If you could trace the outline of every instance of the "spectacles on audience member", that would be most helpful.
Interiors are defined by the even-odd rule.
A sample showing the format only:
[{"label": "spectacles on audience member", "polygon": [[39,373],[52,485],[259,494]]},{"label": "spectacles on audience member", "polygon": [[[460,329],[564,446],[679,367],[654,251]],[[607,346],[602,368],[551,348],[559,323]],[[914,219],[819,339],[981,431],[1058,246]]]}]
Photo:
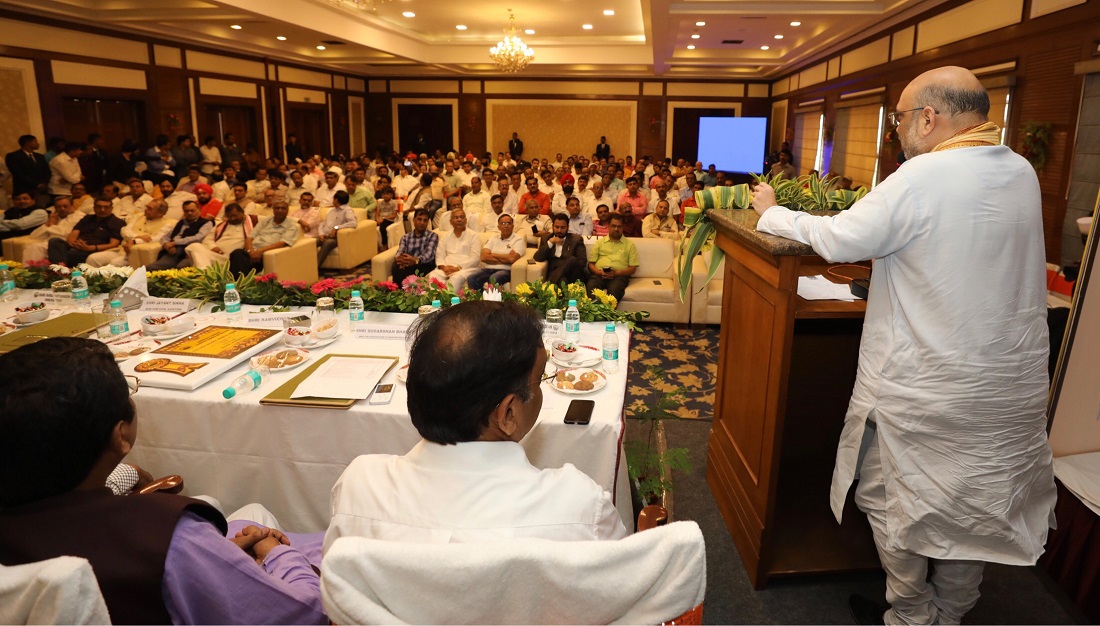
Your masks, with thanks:
[{"label": "spectacles on audience member", "polygon": [[[922,107],[924,106],[912,109],[900,111],[897,111],[887,114],[889,121],[893,127],[898,127],[901,122],[899,116],[905,113],[922,110],[926,107]],[[937,114],[940,112],[933,110]]]},{"label": "spectacles on audience member", "polygon": [[138,377],[131,375],[124,376],[129,390],[129,396],[133,396],[140,388],[140,380]]}]

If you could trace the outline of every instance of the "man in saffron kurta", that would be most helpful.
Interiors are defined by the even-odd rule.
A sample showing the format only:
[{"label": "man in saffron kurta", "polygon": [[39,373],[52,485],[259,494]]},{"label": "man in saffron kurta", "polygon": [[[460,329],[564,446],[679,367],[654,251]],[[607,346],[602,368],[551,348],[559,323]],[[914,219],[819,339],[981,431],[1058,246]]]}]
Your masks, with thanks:
[{"label": "man in saffron kurta", "polygon": [[[760,183],[752,204],[761,215],[758,230],[802,241],[831,263],[875,259],[856,380],[841,438],[833,477],[832,508],[839,521],[848,489],[859,472],[856,505],[868,515],[887,579],[886,623],[957,623],[977,601],[983,561],[1031,566],[1042,552],[1055,501],[1051,453],[1046,434],[1048,335],[1046,323],[1045,260],[1038,179],[1027,161],[999,142],[999,128],[987,121],[989,97],[974,75],[962,68],[946,67],[924,73],[906,87],[891,118],[898,130],[908,162],[849,210],[833,217],[817,217],[776,207],[773,189]],[[853,596],[853,614],[867,604]]]}]

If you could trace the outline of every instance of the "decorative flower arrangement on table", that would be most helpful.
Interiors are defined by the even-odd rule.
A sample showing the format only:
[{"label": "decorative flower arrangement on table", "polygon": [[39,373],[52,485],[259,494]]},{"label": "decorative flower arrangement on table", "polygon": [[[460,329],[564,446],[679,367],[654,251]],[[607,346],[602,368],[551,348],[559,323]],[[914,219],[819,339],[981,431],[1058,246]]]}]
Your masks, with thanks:
[{"label": "decorative flower arrangement on table", "polygon": [[[147,272],[148,293],[154,297],[195,299],[204,302],[221,303],[227,283],[233,281],[244,303],[275,307],[314,306],[319,297],[333,297],[338,310],[345,308],[353,290],[360,290],[366,311],[416,313],[420,306],[439,300],[446,307],[455,295],[463,301],[481,300],[484,294],[479,290],[460,289],[456,294],[447,283],[433,278],[410,276],[400,286],[390,280],[371,284],[365,277],[344,281],[328,278],[312,283],[278,280],[275,274],[258,274],[255,270],[233,277],[226,264],[217,264],[203,270],[192,267]],[[569,299],[576,299],[582,321],[613,321],[634,326],[649,313],[619,311],[614,297],[601,290],[594,290],[595,299],[589,297],[582,282],[559,286],[541,281],[517,285],[516,293],[500,293],[501,300],[522,302],[542,313],[551,308],[565,309]],[[0,260],[8,264],[20,289],[47,289],[56,280],[69,278],[71,268],[46,262],[21,263]],[[133,268],[109,266],[93,268],[82,263],[79,267],[88,280],[90,293],[107,293],[120,287],[133,272]],[[221,304],[215,304],[214,311],[220,310]]]}]

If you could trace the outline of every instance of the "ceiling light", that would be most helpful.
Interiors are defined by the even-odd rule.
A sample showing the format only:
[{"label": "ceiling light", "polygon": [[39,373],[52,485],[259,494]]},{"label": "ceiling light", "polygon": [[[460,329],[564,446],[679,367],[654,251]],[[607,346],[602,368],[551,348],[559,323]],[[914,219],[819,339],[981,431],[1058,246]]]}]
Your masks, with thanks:
[{"label": "ceiling light", "polygon": [[416,16],[417,15],[413,12],[409,11],[406,11],[402,13],[403,16],[407,18],[412,18]]},{"label": "ceiling light", "polygon": [[316,49],[321,51],[326,50],[326,47],[323,45],[318,45],[317,44]]},{"label": "ceiling light", "polygon": [[516,34],[514,13],[509,12],[509,27],[504,31],[505,35],[503,39],[490,49],[490,58],[503,70],[509,72],[517,72],[524,69],[533,59],[534,53]]},{"label": "ceiling light", "polygon": [[691,39],[699,39],[701,35],[697,34],[692,34],[691,37]]},{"label": "ceiling light", "polygon": [[613,10],[604,10],[602,15],[609,16],[613,16],[615,15],[615,11]]},{"label": "ceiling light", "polygon": [[523,32],[528,35],[534,35],[536,31],[533,29],[527,29]]},{"label": "ceiling light", "polygon": [[466,25],[458,24],[460,25],[456,25],[456,29],[460,31],[464,31],[467,30],[467,26]]},{"label": "ceiling light", "polygon": [[285,41],[288,39],[284,36],[280,36],[282,35],[276,37],[276,39],[280,41]]},{"label": "ceiling light", "polygon": [[775,39],[780,40],[784,38],[784,36],[780,34],[778,34],[774,36]]},{"label": "ceiling light", "polygon": [[790,26],[795,27],[801,26],[801,22],[797,21],[792,21],[791,23],[790,21]]},{"label": "ceiling light", "polygon": [[242,26],[235,24],[234,24],[229,27],[232,29],[237,30],[241,30],[242,28]]},{"label": "ceiling light", "polygon": [[582,29],[589,30],[593,29],[593,25],[591,24],[583,24],[582,27]]},{"label": "ceiling light", "polygon": [[765,51],[770,49],[770,46],[764,45],[760,47],[761,50],[765,50]]},{"label": "ceiling light", "polygon": [[692,50],[696,49],[696,46],[694,45],[688,45],[687,48],[688,50]]},{"label": "ceiling light", "polygon": [[706,22],[704,21],[698,21],[694,24],[698,27],[702,27],[706,25]]}]

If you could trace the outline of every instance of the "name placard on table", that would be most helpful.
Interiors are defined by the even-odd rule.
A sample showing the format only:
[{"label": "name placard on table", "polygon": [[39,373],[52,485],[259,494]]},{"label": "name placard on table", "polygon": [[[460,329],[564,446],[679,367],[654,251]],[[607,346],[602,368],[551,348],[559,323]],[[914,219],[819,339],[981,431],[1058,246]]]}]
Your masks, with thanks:
[{"label": "name placard on table", "polygon": [[181,298],[163,298],[147,297],[142,299],[140,309],[144,311],[164,313],[185,313],[194,308],[194,304],[191,299]]},{"label": "name placard on table", "polygon": [[32,292],[31,301],[40,301],[46,304],[55,305],[65,305],[72,304],[73,300],[70,292],[55,292],[51,290],[36,290]]},{"label": "name placard on table", "polygon": [[246,315],[247,325],[252,326],[276,328],[283,328],[284,324],[284,320],[303,315],[302,311],[290,311],[282,312],[268,311],[266,312],[248,312]]},{"label": "name placard on table", "polygon": [[353,327],[352,334],[353,338],[360,339],[389,340],[405,340],[408,327],[404,325],[388,324],[365,324],[361,323]]}]

